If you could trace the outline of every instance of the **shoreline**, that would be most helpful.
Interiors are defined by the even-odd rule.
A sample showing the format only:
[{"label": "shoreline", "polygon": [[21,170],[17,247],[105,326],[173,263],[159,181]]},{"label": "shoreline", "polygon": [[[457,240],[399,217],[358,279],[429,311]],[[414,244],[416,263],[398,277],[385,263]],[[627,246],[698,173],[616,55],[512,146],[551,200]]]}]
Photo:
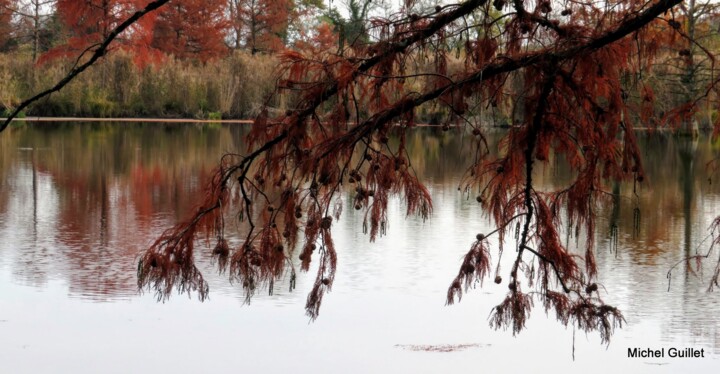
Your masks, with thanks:
[{"label": "shoreline", "polygon": [[[133,117],[122,117],[118,118],[112,117],[47,117],[28,116],[21,118],[13,118],[12,122],[18,121],[31,122],[139,122],[162,123],[216,123],[239,124],[253,124],[255,119],[222,119],[218,120],[183,118],[155,118]],[[441,127],[441,124],[416,123],[414,127]],[[0,117],[0,122],[5,121],[7,118]],[[454,124],[449,127],[457,127]]]},{"label": "shoreline", "polygon": [[[253,124],[254,119],[222,119],[218,120],[183,118],[155,118],[133,117],[108,118],[100,117],[46,117],[29,116],[21,118],[13,118],[11,122],[110,122],[131,122],[135,123],[139,122],[158,123],[209,123],[242,124]],[[699,133],[708,132],[703,129],[694,128],[691,133],[680,129],[675,129],[664,127],[653,128],[645,127],[634,127],[633,131],[650,131],[671,132],[675,131],[681,135],[690,135],[697,136]],[[413,127],[440,127],[443,126],[439,124],[419,123],[415,123]],[[511,126],[488,126],[485,128],[500,129],[509,129]],[[4,122],[7,118],[0,117],[0,122]],[[455,128],[459,126],[450,124],[450,128]]]},{"label": "shoreline", "polygon": [[[53,122],[145,122],[168,123],[227,123],[248,124],[252,124],[255,120],[247,119],[242,120],[236,119],[215,120],[205,119],[179,118],[171,119],[173,118],[113,118],[91,117],[34,117],[29,116],[21,118],[13,118],[12,122],[18,121]],[[0,118],[0,121],[4,121],[8,118]]]}]

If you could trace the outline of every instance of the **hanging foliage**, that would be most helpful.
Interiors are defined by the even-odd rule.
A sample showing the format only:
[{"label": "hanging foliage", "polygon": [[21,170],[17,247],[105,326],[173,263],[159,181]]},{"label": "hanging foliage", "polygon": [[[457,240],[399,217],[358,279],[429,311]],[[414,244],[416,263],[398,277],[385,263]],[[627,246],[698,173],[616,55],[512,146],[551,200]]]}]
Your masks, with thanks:
[{"label": "hanging foliage", "polygon": [[[207,193],[193,216],[166,231],[141,257],[138,269],[138,288],[153,290],[161,300],[177,290],[207,297],[208,287],[194,263],[198,236],[216,240],[210,248],[220,268],[243,287],[248,298],[263,288],[272,292],[275,282],[285,276],[296,277],[292,256],[299,256],[301,272],[317,262],[317,273],[305,307],[309,317],[317,318],[324,295],[332,289],[340,250],[333,240],[332,227],[343,211],[338,195],[349,190],[353,208],[364,214],[363,226],[372,241],[388,229],[388,204],[393,197],[400,198],[408,214],[428,219],[434,210],[430,193],[416,175],[405,148],[406,133],[415,125],[416,110],[426,104],[441,107],[443,129],[468,128],[475,151],[459,189],[478,192],[476,200],[498,226],[496,231],[476,236],[446,294],[450,305],[491,274],[493,260],[501,257],[507,230],[516,230],[517,248],[511,267],[502,276],[498,265],[494,273],[496,283],[507,282],[508,296],[491,311],[490,325],[520,333],[537,301],[563,324],[598,333],[605,343],[624,321],[621,311],[604,303],[600,295],[593,249],[596,207],[609,196],[604,187],[614,181],[644,182],[644,171],[634,132],[636,125],[660,126],[688,118],[698,101],[685,102],[674,110],[656,115],[654,90],[641,76],[655,61],[649,56],[677,40],[682,27],[667,27],[680,0],[567,3],[564,8],[555,2],[470,0],[414,13],[412,1],[404,11],[384,18],[376,17],[363,26],[363,42],[342,44],[340,50],[312,48],[281,52],[276,95],[290,103],[290,109],[275,117],[273,108],[264,108],[251,127],[246,155],[225,155],[207,188]],[[552,159],[563,158],[576,171],[573,180],[556,190],[537,190],[533,170]],[[512,108],[510,127],[497,150],[489,149],[482,125],[483,111],[505,105]],[[587,238],[584,251],[573,253],[559,237],[564,226]],[[243,242],[231,246],[225,232],[226,220],[240,218]],[[712,93],[714,82],[703,92]]]}]

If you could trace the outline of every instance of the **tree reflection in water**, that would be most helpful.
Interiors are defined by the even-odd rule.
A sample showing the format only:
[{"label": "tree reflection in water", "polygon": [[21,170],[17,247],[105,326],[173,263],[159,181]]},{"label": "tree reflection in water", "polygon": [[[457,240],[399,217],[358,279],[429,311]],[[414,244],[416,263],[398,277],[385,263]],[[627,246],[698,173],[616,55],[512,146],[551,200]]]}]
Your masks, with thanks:
[{"label": "tree reflection in water", "polygon": [[[133,297],[137,292],[135,273],[137,253],[148,246],[161,229],[168,227],[192,210],[198,192],[224,152],[242,152],[245,127],[239,125],[77,124],[31,124],[13,129],[0,139],[0,237],[6,238],[0,245],[0,267],[7,266],[20,283],[41,287],[54,278],[66,282],[71,296],[101,301]],[[705,163],[720,156],[720,150],[708,139],[678,138],[662,133],[640,135],[648,182],[633,195],[633,185],[605,186],[613,196],[606,205],[598,207],[597,244],[599,272],[605,287],[619,289],[632,303],[626,310],[628,320],[659,309],[674,317],[665,322],[671,325],[717,302],[717,296],[703,293],[705,285],[690,267],[673,275],[673,297],[668,297],[665,276],[668,267],[685,256],[694,254],[720,204],[720,183],[709,183]],[[430,223],[456,219],[458,214],[469,215],[471,225],[486,221],[473,199],[457,191],[459,180],[466,167],[467,135],[418,128],[408,138],[409,158],[418,173],[442,203]],[[559,187],[571,180],[568,167],[559,161],[536,171],[538,187]],[[392,217],[393,230],[389,234],[401,236],[400,242],[416,247],[423,246],[411,231],[401,229],[403,217]],[[710,335],[717,346],[715,323],[705,321],[683,327],[673,326],[666,330],[689,329],[691,334]],[[339,229],[348,231],[344,236],[365,243],[367,238],[354,236],[361,222],[350,212]],[[639,235],[633,236],[633,210],[638,207],[642,216]],[[350,269],[348,275],[359,288],[366,277],[383,275],[356,274]],[[352,248],[339,248],[348,256],[363,256]],[[412,261],[422,262],[423,251],[420,247],[413,255]],[[207,259],[200,260],[208,277],[212,271]],[[432,275],[449,281],[453,273]],[[281,291],[276,297],[296,297]],[[490,136],[491,148],[499,136]],[[573,238],[582,249],[582,238]],[[229,287],[226,292],[240,292]]]}]

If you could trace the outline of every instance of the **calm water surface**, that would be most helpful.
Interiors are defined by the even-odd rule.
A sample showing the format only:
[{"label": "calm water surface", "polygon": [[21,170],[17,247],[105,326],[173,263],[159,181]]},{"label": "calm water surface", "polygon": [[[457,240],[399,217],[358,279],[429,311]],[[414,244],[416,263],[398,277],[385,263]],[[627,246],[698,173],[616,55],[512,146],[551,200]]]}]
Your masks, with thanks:
[{"label": "calm water surface", "polygon": [[[694,141],[655,134],[641,136],[648,181],[633,195],[632,186],[615,186],[623,197],[598,208],[597,254],[605,301],[622,309],[628,321],[607,348],[595,334],[576,333],[547,317],[537,304],[526,330],[517,336],[488,328],[489,310],[502,300],[507,288],[489,281],[464,297],[460,305],[444,306],[446,290],[476,234],[493,228],[476,203],[456,190],[467,159],[467,140],[458,134],[419,130],[411,135],[411,159],[432,193],[436,209],[430,220],[405,219],[399,203],[391,205],[389,234],[371,245],[361,231],[362,217],[349,208],[333,229],[339,251],[339,268],[333,291],[325,297],[319,320],[310,324],[302,309],[315,273],[300,275],[296,291],[255,296],[251,305],[244,305],[242,291],[214,272],[205,253],[198,259],[211,285],[211,299],[203,303],[183,295],[159,304],[151,293],[137,294],[135,275],[137,256],[159,233],[190,212],[210,170],[225,151],[243,151],[244,127],[146,124],[44,124],[10,128],[0,139],[0,373],[246,372],[251,373],[437,373],[464,370],[495,373],[525,370],[602,372],[624,369],[634,372],[716,372],[720,366],[720,293],[705,293],[717,251],[699,272],[682,265],[674,269],[668,292],[667,270],[686,255],[707,250],[707,227],[720,210],[720,177],[709,174],[705,163],[720,156],[720,146],[704,138]],[[628,347],[705,349],[705,359],[627,359]],[[536,180],[547,188],[560,186],[570,178],[562,165],[541,169]],[[611,250],[611,226],[618,226],[618,251]],[[462,346],[451,352],[430,352],[417,348]],[[641,210],[640,232],[633,229],[633,208]],[[572,248],[576,238],[566,238]]]}]

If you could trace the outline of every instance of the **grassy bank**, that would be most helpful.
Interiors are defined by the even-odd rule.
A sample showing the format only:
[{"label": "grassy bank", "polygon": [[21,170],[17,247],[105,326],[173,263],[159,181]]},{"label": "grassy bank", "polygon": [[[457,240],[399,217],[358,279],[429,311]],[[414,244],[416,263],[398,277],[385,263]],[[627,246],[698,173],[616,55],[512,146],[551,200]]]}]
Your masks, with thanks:
[{"label": "grassy bank", "polygon": [[[138,117],[216,119],[249,118],[254,116],[273,90],[275,58],[271,56],[250,54],[239,51],[226,58],[204,64],[176,60],[168,58],[162,63],[141,68],[135,65],[131,56],[120,52],[110,55],[100,64],[93,66],[66,87],[31,106],[26,112],[26,116],[69,117]],[[72,61],[58,60],[40,65],[33,64],[30,57],[20,54],[0,54],[0,81],[5,82],[0,87],[0,117],[7,108],[15,106],[23,99],[51,86],[62,78],[71,67]]]}]

